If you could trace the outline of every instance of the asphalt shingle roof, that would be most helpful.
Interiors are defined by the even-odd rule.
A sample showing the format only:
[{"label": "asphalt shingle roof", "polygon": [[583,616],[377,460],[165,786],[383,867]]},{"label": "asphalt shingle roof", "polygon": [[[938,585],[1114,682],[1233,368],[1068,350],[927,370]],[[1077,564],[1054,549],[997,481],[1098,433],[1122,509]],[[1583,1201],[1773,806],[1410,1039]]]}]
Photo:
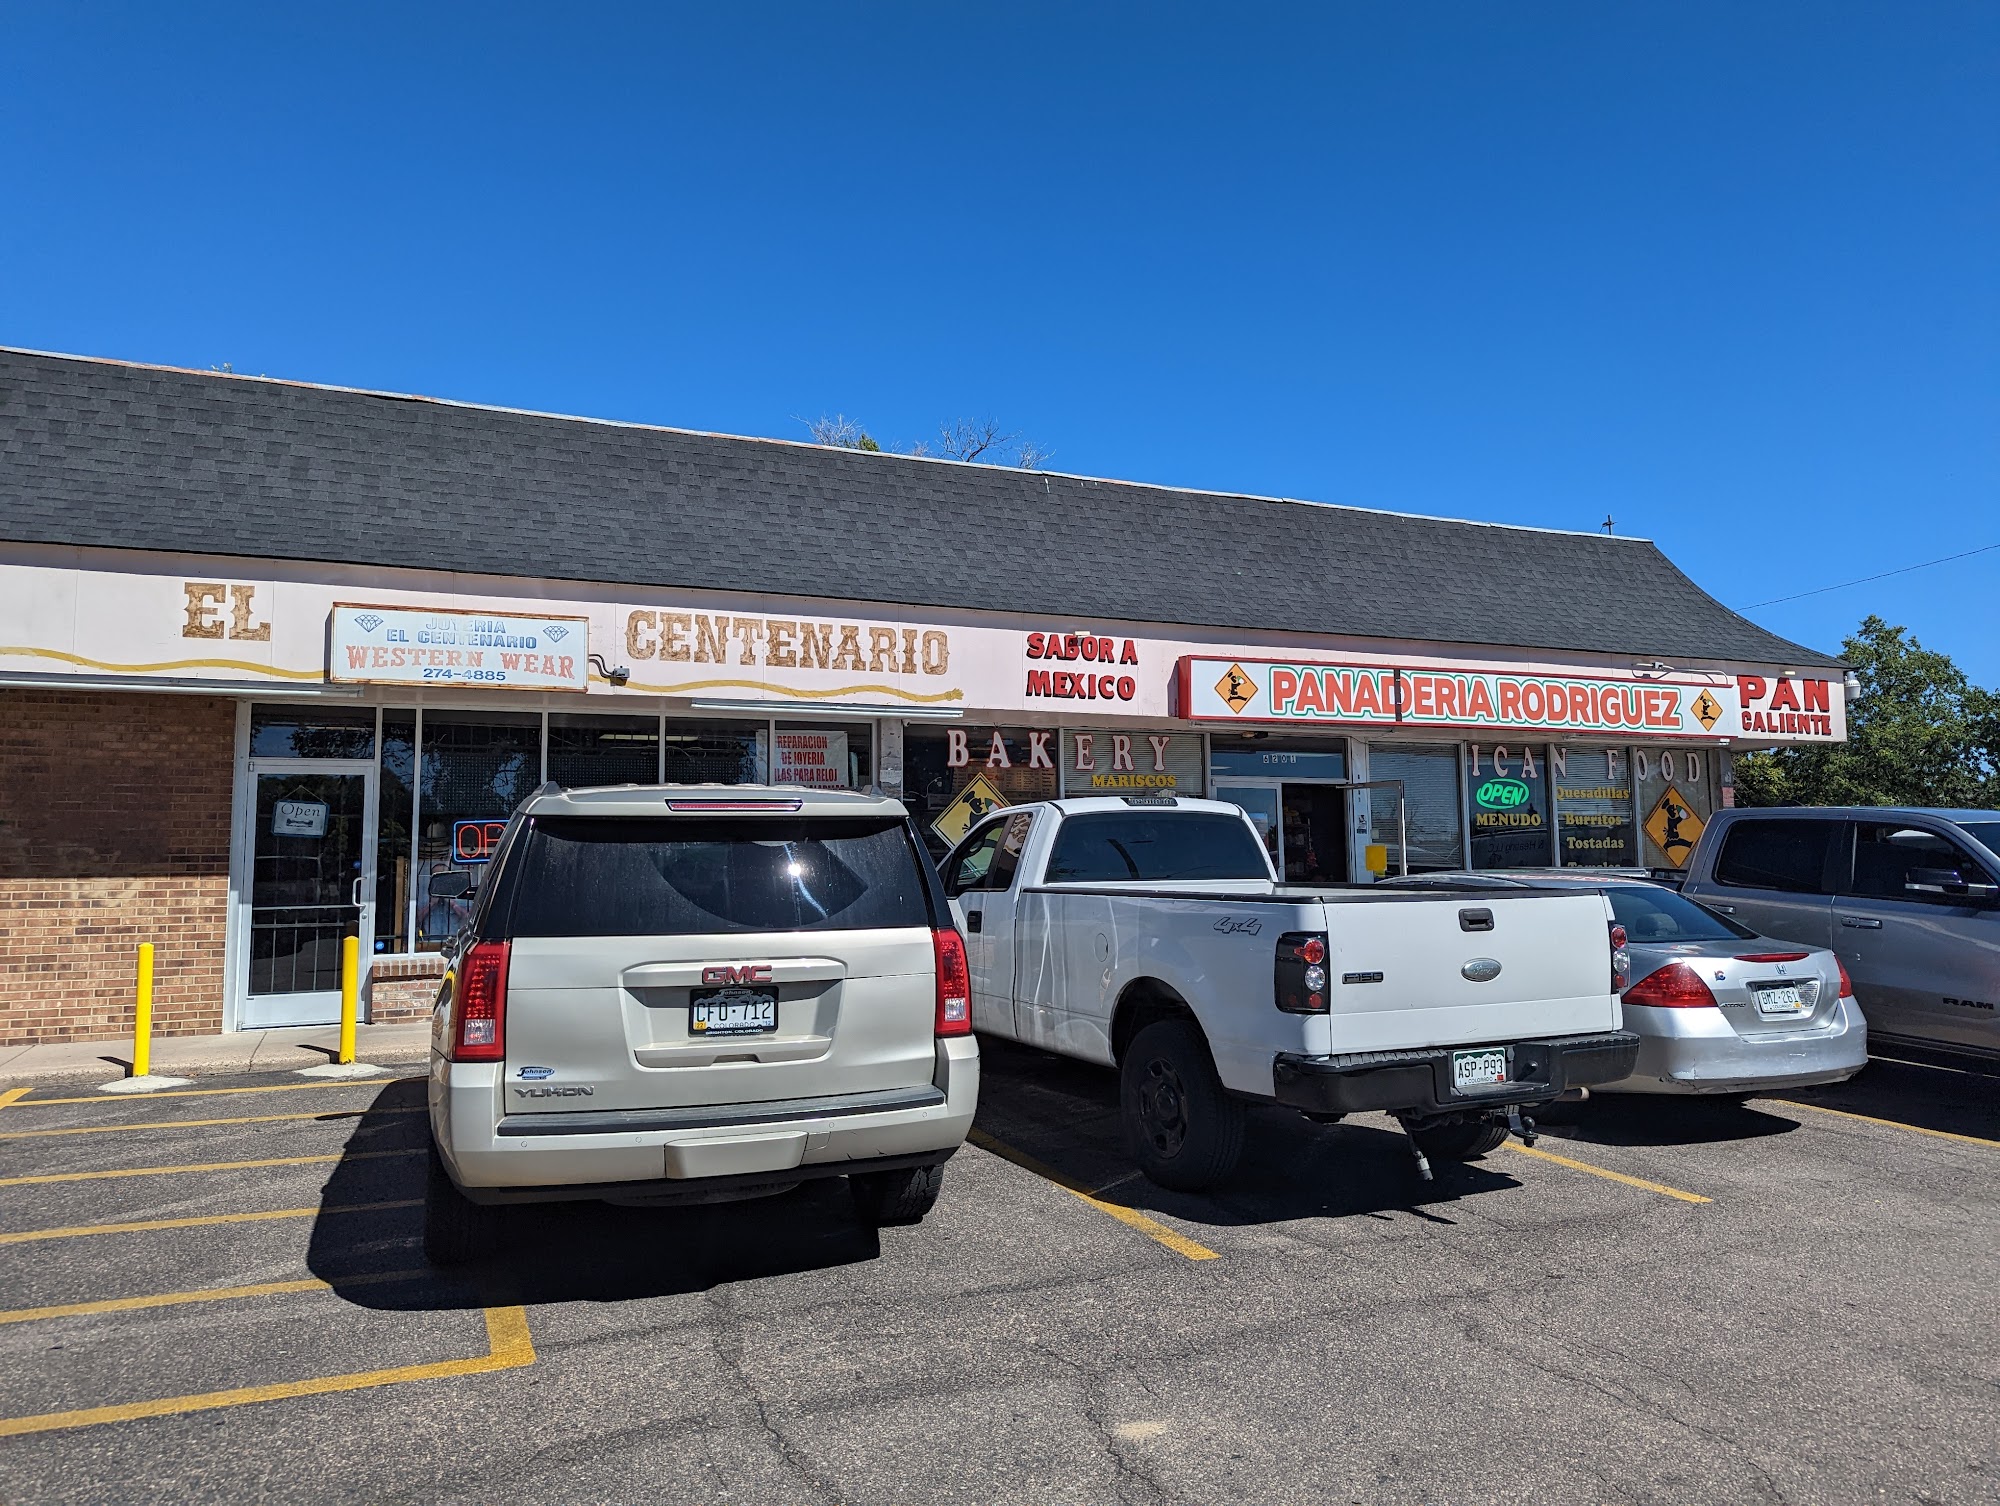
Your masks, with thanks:
[{"label": "asphalt shingle roof", "polygon": [[1557,649],[1624,655],[1827,666],[1839,661],[1771,634],[1707,596],[1650,541],[1491,525],[534,414],[249,378],[0,349],[0,537],[8,541],[324,561],[665,587],[726,588],[887,604],[977,608],[1045,616],[1064,625],[1128,621]]}]

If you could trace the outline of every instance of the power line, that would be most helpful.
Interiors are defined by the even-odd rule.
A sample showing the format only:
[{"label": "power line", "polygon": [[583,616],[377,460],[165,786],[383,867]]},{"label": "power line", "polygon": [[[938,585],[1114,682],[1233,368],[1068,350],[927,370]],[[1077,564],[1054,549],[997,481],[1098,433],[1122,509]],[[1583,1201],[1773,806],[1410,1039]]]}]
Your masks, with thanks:
[{"label": "power line", "polygon": [[1745,611],[1796,600],[1894,576],[2000,549],[2000,543],[1994,543],[1957,554],[1810,591],[1757,603],[1738,609]]}]

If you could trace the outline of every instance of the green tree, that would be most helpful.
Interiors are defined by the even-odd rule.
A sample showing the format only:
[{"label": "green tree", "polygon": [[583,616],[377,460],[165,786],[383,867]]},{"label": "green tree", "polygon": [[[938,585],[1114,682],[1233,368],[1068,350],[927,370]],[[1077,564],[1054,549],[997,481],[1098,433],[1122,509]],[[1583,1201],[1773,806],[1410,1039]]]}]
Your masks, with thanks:
[{"label": "green tree", "polygon": [[1844,744],[1799,745],[1740,757],[1736,773],[1738,800],[1745,805],[1883,805],[1985,807],[2000,805],[2000,695],[1974,685],[1947,654],[1926,649],[1903,628],[1870,614],[1842,648],[1860,683],[1859,695],[1848,706],[1848,741]]}]

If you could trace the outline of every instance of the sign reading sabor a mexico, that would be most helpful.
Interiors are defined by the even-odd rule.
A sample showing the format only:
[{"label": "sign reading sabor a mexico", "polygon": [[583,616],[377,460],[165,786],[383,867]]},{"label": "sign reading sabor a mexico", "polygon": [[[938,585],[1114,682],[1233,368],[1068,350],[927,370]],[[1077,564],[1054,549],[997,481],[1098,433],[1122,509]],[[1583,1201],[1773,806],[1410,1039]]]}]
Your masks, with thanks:
[{"label": "sign reading sabor a mexico", "polygon": [[580,617],[510,615],[487,612],[335,604],[330,617],[328,671],[330,680],[371,683],[452,685],[504,689],[587,691],[588,687],[588,620]]},{"label": "sign reading sabor a mexico", "polygon": [[1774,732],[1793,740],[1840,740],[1846,737],[1842,686],[1826,679],[1712,676],[1616,679],[1545,673],[1415,665],[1367,665],[1188,657],[1178,663],[1176,692],[1180,716],[1210,722],[1317,722],[1450,728],[1525,729],[1598,733],[1620,739],[1636,737],[1727,738]]}]

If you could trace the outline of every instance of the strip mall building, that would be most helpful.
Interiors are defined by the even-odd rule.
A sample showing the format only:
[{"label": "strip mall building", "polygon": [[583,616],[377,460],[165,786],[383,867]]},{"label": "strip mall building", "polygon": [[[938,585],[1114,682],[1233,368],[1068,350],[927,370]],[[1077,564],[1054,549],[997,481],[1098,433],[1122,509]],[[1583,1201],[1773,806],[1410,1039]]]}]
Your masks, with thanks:
[{"label": "strip mall building", "polygon": [[542,782],[771,781],[886,789],[904,799],[940,847],[992,805],[1065,793],[1164,791],[1228,798],[1250,812],[1290,880],[1365,880],[1386,854],[1389,866],[1681,865],[1709,813],[1732,800],[1731,751],[1846,736],[1842,666],[1730,613],[1644,540],[1469,523],[568,418],[281,382],[4,350],[0,381],[0,1043],[115,1036],[129,1028],[134,946],[157,943],[161,1028],[186,1033],[327,1021],[335,1015],[340,938],[360,935],[372,1019],[425,1014],[462,904],[430,894],[437,872],[479,865],[515,803]]}]

